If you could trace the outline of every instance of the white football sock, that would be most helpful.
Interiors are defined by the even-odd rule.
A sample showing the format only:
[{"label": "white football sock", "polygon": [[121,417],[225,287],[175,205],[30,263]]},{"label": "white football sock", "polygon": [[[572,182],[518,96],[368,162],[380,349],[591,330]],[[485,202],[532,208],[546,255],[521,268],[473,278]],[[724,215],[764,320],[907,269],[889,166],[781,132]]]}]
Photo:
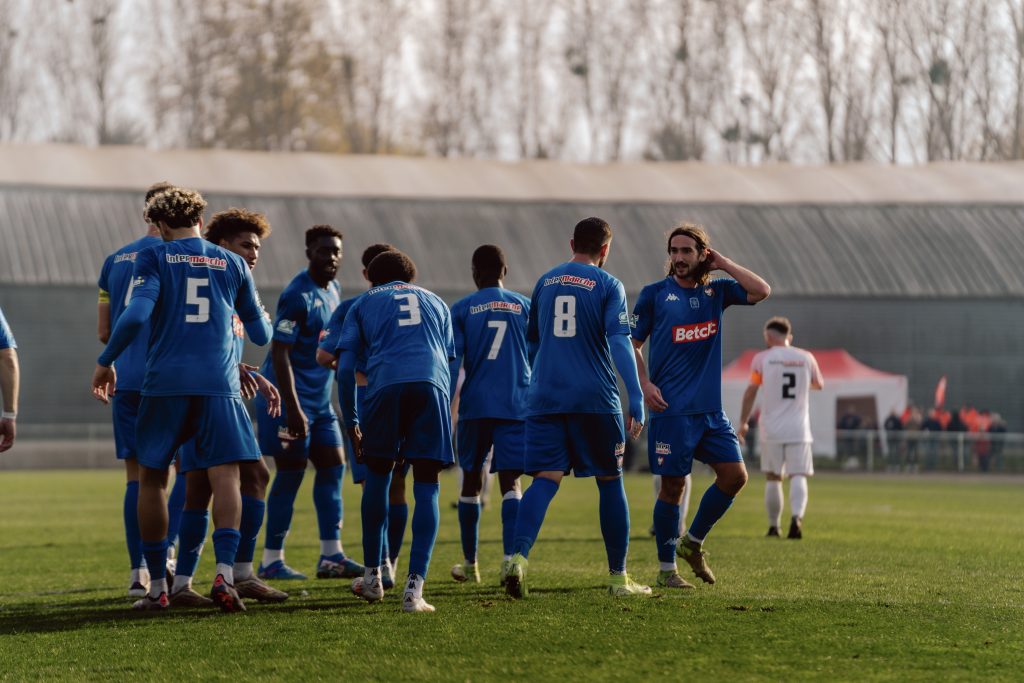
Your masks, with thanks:
[{"label": "white football sock", "polygon": [[670,563],[660,562],[660,571],[677,571],[677,566],[674,561]]},{"label": "white football sock", "polygon": [[266,567],[274,562],[279,560],[283,562],[284,560],[284,549],[275,549],[264,548],[261,565]]},{"label": "white football sock", "polygon": [[425,581],[424,577],[418,575],[410,574],[407,579],[405,593],[406,594],[412,593],[415,598],[422,598],[423,585]]},{"label": "white football sock", "polygon": [[521,491],[514,489],[507,492],[503,495],[502,500],[521,500],[522,496]]},{"label": "white football sock", "polygon": [[136,582],[144,584],[150,581],[148,569],[144,566],[141,567],[131,570],[130,582],[134,583]]},{"label": "white football sock", "polygon": [[176,593],[187,588],[191,588],[193,577],[181,574],[176,574],[174,580],[171,593]]},{"label": "white football sock", "polygon": [[791,509],[792,515],[802,520],[806,509],[808,498],[808,485],[806,476],[801,475],[797,475],[790,478],[790,487]]},{"label": "white football sock", "polygon": [[220,563],[216,563],[215,575],[221,575],[228,584],[233,585],[234,583],[234,579],[233,566],[231,565]]},{"label": "white football sock", "polygon": [[152,580],[151,583],[149,593],[149,597],[154,598],[158,598],[161,593],[167,593],[167,583],[166,578]]},{"label": "white football sock", "polygon": [[253,575],[253,562],[236,562],[234,566],[234,575],[236,581],[251,578]]},{"label": "white football sock", "polygon": [[775,527],[779,527],[780,523],[780,518],[784,502],[782,481],[777,481],[770,480],[765,482],[765,505],[770,526]]},{"label": "white football sock", "polygon": [[340,539],[320,539],[321,555],[328,557],[339,554],[343,554],[342,546]]}]

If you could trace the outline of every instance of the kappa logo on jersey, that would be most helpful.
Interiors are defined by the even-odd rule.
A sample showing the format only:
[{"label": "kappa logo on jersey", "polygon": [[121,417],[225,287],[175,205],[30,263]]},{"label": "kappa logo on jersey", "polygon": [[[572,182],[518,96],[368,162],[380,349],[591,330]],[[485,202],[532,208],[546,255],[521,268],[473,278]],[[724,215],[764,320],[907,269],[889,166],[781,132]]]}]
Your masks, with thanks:
[{"label": "kappa logo on jersey", "polygon": [[291,334],[295,331],[297,324],[295,321],[287,320],[288,319],[283,319],[278,322],[277,326],[277,330],[285,334]]},{"label": "kappa logo on jersey", "polygon": [[469,309],[470,314],[475,314],[484,313],[490,311],[508,312],[518,314],[522,314],[522,305],[514,302],[498,301],[494,301],[472,306]]},{"label": "kappa logo on jersey", "polygon": [[707,340],[716,335],[718,330],[718,322],[713,320],[704,322],[687,325],[674,326],[672,329],[673,343],[686,343]]},{"label": "kappa logo on jersey", "polygon": [[680,300],[678,296],[677,296],[673,293],[669,293],[665,300],[666,302],[669,301],[678,301]]},{"label": "kappa logo on jersey", "polygon": [[560,284],[584,288],[588,290],[593,290],[596,285],[596,281],[591,279],[567,274],[564,274],[544,279],[544,286]]},{"label": "kappa logo on jersey", "polygon": [[186,263],[193,267],[204,267],[219,270],[226,270],[227,260],[223,258],[202,255],[182,254],[166,254],[166,261],[171,264],[175,264]]},{"label": "kappa logo on jersey", "polygon": [[691,297],[689,300],[690,307],[695,310],[700,308],[700,304],[699,299],[695,297]]},{"label": "kappa logo on jersey", "polygon": [[668,443],[657,441],[655,447],[655,451],[657,455],[671,455],[671,445]]}]

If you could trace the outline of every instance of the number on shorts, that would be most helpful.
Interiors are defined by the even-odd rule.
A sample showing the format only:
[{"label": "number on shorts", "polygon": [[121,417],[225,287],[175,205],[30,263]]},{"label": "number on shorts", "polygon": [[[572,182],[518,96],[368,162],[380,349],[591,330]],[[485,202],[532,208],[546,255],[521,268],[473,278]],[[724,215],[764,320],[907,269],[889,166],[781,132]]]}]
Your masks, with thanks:
[{"label": "number on shorts", "polygon": [[206,323],[209,319],[209,298],[199,295],[199,288],[209,286],[209,280],[204,278],[188,278],[187,283],[187,291],[186,304],[197,307],[196,313],[187,313],[185,316],[185,322],[192,323]]},{"label": "number on shorts", "polygon": [[795,399],[796,397],[792,391],[796,385],[796,377],[795,373],[783,373],[783,377],[785,378],[785,382],[782,386],[782,398],[787,399]]},{"label": "number on shorts", "polygon": [[407,303],[399,306],[400,313],[407,313],[408,317],[398,319],[398,326],[406,326],[417,325],[421,323],[421,313],[418,299],[415,294],[407,293],[403,294],[397,294],[393,296],[397,300],[403,300]]},{"label": "number on shorts", "polygon": [[556,297],[554,301],[555,310],[554,315],[554,336],[564,338],[574,337],[576,334],[576,300],[575,296],[569,295],[562,295]]},{"label": "number on shorts", "polygon": [[507,321],[501,320],[488,321],[487,326],[496,329],[495,335],[490,348],[487,358],[489,360],[494,360],[498,357],[503,339],[507,330]]}]

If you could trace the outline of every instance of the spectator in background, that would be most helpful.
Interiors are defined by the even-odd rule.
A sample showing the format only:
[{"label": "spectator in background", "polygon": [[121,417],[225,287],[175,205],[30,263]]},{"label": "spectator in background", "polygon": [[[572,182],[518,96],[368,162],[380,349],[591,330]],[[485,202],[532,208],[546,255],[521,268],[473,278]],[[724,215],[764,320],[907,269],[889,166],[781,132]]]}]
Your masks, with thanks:
[{"label": "spectator in background", "polygon": [[16,427],[15,423],[17,415],[20,373],[15,340],[0,308],[0,400],[2,400],[2,413],[0,413],[0,453],[9,450],[14,444],[16,432]]},{"label": "spectator in background", "polygon": [[903,423],[905,450],[905,460],[908,471],[918,472],[918,461],[919,443],[924,420],[921,409],[915,405],[911,405],[907,412]]},{"label": "spectator in background", "polygon": [[991,452],[991,464],[994,471],[1002,471],[1002,455],[1005,443],[1005,435],[1007,431],[1007,425],[999,413],[992,413],[991,418],[991,423],[987,431],[992,435]]},{"label": "spectator in background", "polygon": [[[837,422],[837,429],[843,431],[850,431],[859,429],[861,426],[861,418],[855,411],[851,405]],[[856,437],[852,435],[842,435],[839,440],[839,447],[840,455],[846,457],[852,457],[855,453],[855,449]]]},{"label": "spectator in background", "polygon": [[889,471],[899,471],[901,466],[901,454],[903,437],[902,433],[903,427],[902,421],[900,416],[894,408],[884,422],[883,427],[885,431],[888,450],[887,456],[888,468]]},{"label": "spectator in background", "polygon": [[978,438],[973,441],[973,446],[974,456],[979,470],[985,472],[989,471],[991,454],[991,441],[987,436],[990,427],[992,423],[990,412],[986,409],[977,412],[970,431],[976,433],[986,436]]},{"label": "spectator in background", "polygon": [[938,458],[939,432],[943,431],[943,426],[939,419],[939,409],[932,409],[922,423],[921,430],[929,434],[924,438],[925,452],[925,470],[933,470],[936,468]]}]

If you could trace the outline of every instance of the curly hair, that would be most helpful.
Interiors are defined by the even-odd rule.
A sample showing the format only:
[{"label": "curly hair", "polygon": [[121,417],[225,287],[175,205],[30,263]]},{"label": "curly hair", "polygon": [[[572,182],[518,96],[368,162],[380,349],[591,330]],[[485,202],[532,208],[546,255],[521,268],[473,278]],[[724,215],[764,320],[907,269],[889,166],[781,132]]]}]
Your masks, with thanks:
[{"label": "curly hair", "polygon": [[152,184],[147,190],[145,194],[144,204],[148,204],[151,199],[156,195],[162,192],[166,191],[175,187],[173,184],[167,181],[159,181],[159,182]]},{"label": "curly hair", "polygon": [[222,240],[232,238],[241,233],[254,232],[261,240],[271,234],[272,229],[266,217],[262,214],[245,209],[232,207],[214,214],[207,225],[205,238],[216,245]]},{"label": "curly hair", "polygon": [[342,241],[343,237],[342,232],[327,224],[319,224],[312,227],[305,232],[305,244],[307,248],[311,247],[320,237],[335,237]]},{"label": "curly hair", "polygon": [[201,219],[207,204],[199,192],[182,188],[174,187],[157,194],[151,199],[145,210],[145,218],[149,224],[155,225],[161,222],[173,229],[190,227],[196,225]]},{"label": "curly hair", "polygon": [[[711,245],[709,237],[703,226],[695,223],[683,222],[675,227],[668,235],[666,251],[671,254],[671,243],[674,237],[682,235],[689,237],[695,241],[695,247],[699,254],[705,252]],[[706,261],[701,263],[694,276],[697,286],[705,285],[711,276]],[[670,257],[667,266],[669,277],[674,273]]]},{"label": "curly hair", "polygon": [[371,245],[364,250],[361,257],[361,262],[364,269],[368,267],[370,263],[379,254],[389,251],[394,251],[398,250],[395,246],[388,243],[377,243]]},{"label": "curly hair", "polygon": [[410,283],[415,279],[417,272],[414,262],[405,253],[395,250],[380,253],[370,263],[367,269],[367,276],[371,283],[375,287],[395,281]]}]

